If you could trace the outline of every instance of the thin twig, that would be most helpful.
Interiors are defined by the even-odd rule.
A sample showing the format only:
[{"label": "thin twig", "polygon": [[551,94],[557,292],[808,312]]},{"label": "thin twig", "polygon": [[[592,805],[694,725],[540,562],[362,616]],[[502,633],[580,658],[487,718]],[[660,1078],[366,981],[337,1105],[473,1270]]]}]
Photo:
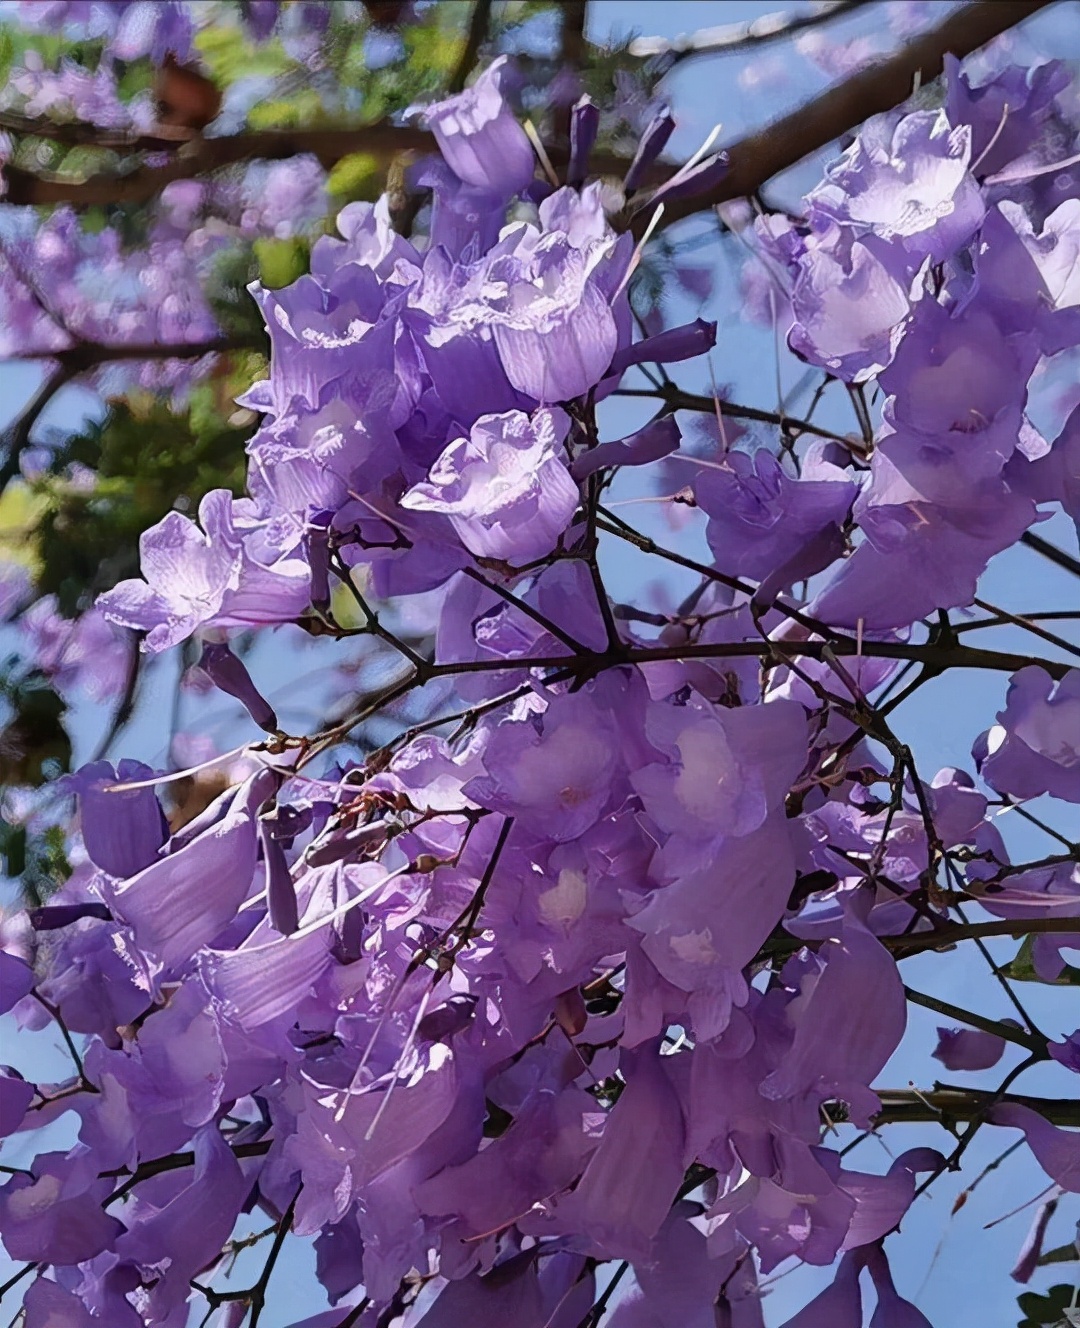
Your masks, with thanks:
[{"label": "thin twig", "polygon": [[1076,576],[1080,576],[1080,561],[1032,532],[1027,530],[1020,536],[1020,542],[1039,553],[1053,563]]},{"label": "thin twig", "polygon": [[921,993],[905,986],[905,997],[913,1003],[952,1019],[958,1020],[984,1032],[988,1033],[1020,1046],[1042,1059],[1049,1059],[1045,1041],[999,1021],[989,1019],[928,994]]}]

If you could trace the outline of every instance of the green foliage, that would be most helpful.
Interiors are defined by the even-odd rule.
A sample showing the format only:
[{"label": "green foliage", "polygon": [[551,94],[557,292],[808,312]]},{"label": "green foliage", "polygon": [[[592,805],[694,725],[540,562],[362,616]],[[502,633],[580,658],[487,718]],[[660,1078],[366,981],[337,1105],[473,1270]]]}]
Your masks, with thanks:
[{"label": "green foliage", "polygon": [[[1034,936],[1028,936],[1024,940],[1015,957],[1001,970],[1003,975],[1010,980],[1029,982],[1045,982],[1036,971],[1034,963]],[[1080,986],[1080,969],[1066,964],[1061,972],[1053,981],[1053,985],[1065,985]]]},{"label": "green foliage", "polygon": [[23,670],[17,657],[11,656],[0,669],[0,697],[8,717],[0,731],[0,784],[7,786],[39,785],[66,772],[70,768],[71,745],[64,726],[66,705],[43,674],[36,670]]},{"label": "green foliage", "polygon": [[1024,1316],[1018,1323],[1018,1328],[1039,1328],[1043,1325],[1063,1325],[1068,1323],[1064,1313],[1071,1305],[1074,1292],[1072,1287],[1067,1285],[1054,1285],[1044,1296],[1029,1291],[1018,1296],[1018,1307]]},{"label": "green foliage", "polygon": [[338,208],[349,202],[360,200],[373,201],[378,197],[383,185],[382,167],[378,157],[362,152],[347,155],[338,161],[328,174],[327,189]]},{"label": "green foliage", "polygon": [[[163,402],[151,399],[113,403],[104,421],[67,440],[56,456],[51,474],[36,482],[34,492],[44,507],[35,534],[38,594],[56,593],[61,613],[71,615],[85,607],[92,597],[125,577],[138,574],[138,536],[175,506],[193,512],[204,492],[220,486],[242,493],[246,443],[251,423],[233,424],[222,418],[223,398],[236,386],[223,378],[194,388],[187,413],[176,414]],[[70,482],[63,474],[72,463],[97,469],[97,482],[91,491]]]},{"label": "green foliage", "polygon": [[0,860],[4,876],[19,880],[25,898],[30,906],[41,906],[70,876],[71,868],[65,853],[66,830],[60,825],[49,826],[42,834],[30,836],[24,826],[13,826],[0,821]]},{"label": "green foliage", "polygon": [[200,28],[196,34],[194,44],[211,79],[221,87],[225,87],[241,78],[278,76],[288,71],[294,63],[287,54],[279,39],[275,37],[261,43],[254,42],[240,25],[212,22]]},{"label": "green foliage", "polygon": [[308,271],[310,249],[307,241],[303,237],[277,238],[264,237],[254,240],[254,251],[258,265],[259,279],[263,285],[271,289],[279,289],[289,285]]}]

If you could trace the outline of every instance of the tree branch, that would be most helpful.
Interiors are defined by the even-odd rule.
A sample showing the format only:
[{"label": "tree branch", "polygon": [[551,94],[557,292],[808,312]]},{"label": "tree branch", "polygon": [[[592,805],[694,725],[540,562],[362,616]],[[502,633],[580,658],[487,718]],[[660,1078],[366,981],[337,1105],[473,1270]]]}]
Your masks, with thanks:
[{"label": "tree branch", "polygon": [[[395,124],[387,120],[367,125],[252,131],[231,135],[193,139],[178,150],[171,161],[162,166],[142,165],[126,172],[102,171],[78,180],[53,173],[34,173],[7,164],[4,169],[8,190],[4,202],[23,205],[65,203],[78,207],[147,202],[174,180],[191,178],[244,162],[259,160],[283,160],[300,154],[313,155],[327,168],[346,156],[361,152],[379,159],[384,166],[402,154],[426,155],[437,151],[433,135],[415,126]],[[591,160],[594,173],[622,177],[629,161],[611,153],[593,152]],[[646,183],[659,184],[671,174],[671,165],[660,164],[651,168]],[[565,145],[550,145],[547,151],[556,167],[564,167],[568,158]]]},{"label": "tree branch", "polygon": [[931,932],[904,935],[882,936],[878,938],[885,947],[898,953],[898,960],[924,951],[936,949],[963,941],[993,937],[1022,937],[1031,934],[1073,933],[1080,932],[1080,915],[1068,917],[1057,916],[1021,919],[1001,919],[983,923],[957,924]]},{"label": "tree branch", "polygon": [[684,410],[716,416],[718,408],[721,415],[734,419],[774,424],[788,437],[797,437],[804,433],[834,441],[863,458],[866,454],[860,441],[787,414],[736,404],[723,399],[685,391],[672,383],[666,383],[656,389],[617,388],[614,395],[627,397],[660,399],[675,410]]},{"label": "tree branch", "polygon": [[1080,1099],[1047,1099],[1007,1093],[1000,1097],[992,1091],[972,1089],[960,1089],[938,1084],[931,1091],[875,1089],[882,1103],[882,1110],[875,1119],[876,1125],[891,1124],[937,1122],[944,1116],[954,1120],[965,1121],[979,1117],[995,1099],[1030,1107],[1052,1123],[1061,1126],[1080,1126]]},{"label": "tree branch", "polygon": [[840,18],[867,4],[870,0],[826,0],[816,11],[808,13],[781,11],[761,16],[752,20],[705,28],[691,34],[682,34],[673,40],[660,37],[640,37],[629,42],[629,54],[637,58],[658,60],[665,72],[692,57],[713,54],[726,54],[739,50],[755,48]]},{"label": "tree branch", "polygon": [[448,82],[447,89],[449,94],[456,94],[464,89],[467,79],[475,64],[480,50],[488,34],[493,0],[474,0],[467,37],[459,60]]},{"label": "tree branch", "polygon": [[928,994],[921,993],[905,986],[905,995],[910,1002],[949,1018],[965,1023],[974,1028],[1009,1041],[1044,1059],[1048,1058],[1045,1041],[1003,1022],[989,1019]]},{"label": "tree branch", "polygon": [[1036,551],[1056,565],[1080,577],[1080,561],[1030,531],[1026,531],[1020,537],[1021,543]]},{"label": "tree branch", "polygon": [[[669,202],[658,224],[663,227],[727,201],[753,195],[775,176],[857,127],[870,116],[892,109],[909,97],[917,78],[924,85],[941,74],[946,53],[962,58],[1048,5],[1052,0],[975,0],[883,62],[868,67],[779,120],[728,148],[730,167],[724,179],[709,193]],[[646,207],[635,224],[640,230],[650,221],[650,215]]]}]

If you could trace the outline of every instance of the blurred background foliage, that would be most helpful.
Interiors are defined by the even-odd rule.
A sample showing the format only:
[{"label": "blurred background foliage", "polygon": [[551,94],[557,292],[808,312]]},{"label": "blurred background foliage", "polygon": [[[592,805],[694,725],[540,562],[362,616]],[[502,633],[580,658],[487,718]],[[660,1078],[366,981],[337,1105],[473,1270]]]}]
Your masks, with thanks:
[{"label": "blurred background foliage", "polygon": [[[408,234],[422,234],[427,221],[423,188],[413,180],[418,151],[396,149],[392,133],[368,142],[370,126],[393,129],[408,108],[460,88],[485,59],[511,52],[520,68],[519,105],[545,143],[564,148],[568,106],[585,90],[605,108],[598,148],[631,156],[643,115],[649,114],[660,70],[619,48],[583,47],[584,4],[529,0],[423,2],[284,0],[272,31],[256,38],[244,0],[190,5],[198,25],[191,54],[181,63],[168,53],[120,60],[104,35],[44,30],[33,5],[8,6],[0,20],[0,145],[9,192],[0,205],[0,261],[9,267],[6,300],[14,287],[27,287],[44,320],[75,346],[59,360],[18,345],[10,353],[24,376],[35,362],[44,377],[24,390],[27,402],[10,408],[0,509],[0,568],[8,648],[0,668],[0,777],[6,785],[35,787],[70,768],[64,689],[17,629],[27,614],[49,608],[51,640],[89,611],[96,595],[138,570],[138,535],[172,509],[193,513],[210,488],[243,491],[246,443],[258,418],[234,399],[267,372],[267,342],[250,282],[280,289],[307,271],[311,245],[349,201],[376,199],[389,183],[395,195],[394,225]],[[97,347],[124,345],[122,317],[85,336],[55,306],[46,283],[27,273],[27,247],[41,230],[66,218],[72,206],[79,236],[107,238],[120,254],[145,254],[144,287],[166,240],[185,249],[217,330],[214,353],[197,357],[198,338],[183,359],[99,357]],[[133,198],[125,185],[199,147],[241,133],[254,136],[243,160],[195,174],[196,194],[187,179]],[[25,831],[7,829],[1,846],[8,876],[22,873],[32,894],[63,879],[62,841],[26,844]],[[63,395],[79,388],[83,422],[74,429],[56,423],[80,412],[40,408],[38,394]],[[130,712],[142,662],[110,697],[119,723]],[[84,100],[89,76],[112,80],[103,115],[88,109]],[[92,198],[50,201],[49,187],[103,182]],[[288,130],[297,141],[273,144],[271,163],[261,156],[259,135]],[[310,134],[338,130],[331,150],[311,152]],[[641,273],[645,302],[660,289],[659,271]],[[568,42],[574,46],[576,75],[567,70]]]}]

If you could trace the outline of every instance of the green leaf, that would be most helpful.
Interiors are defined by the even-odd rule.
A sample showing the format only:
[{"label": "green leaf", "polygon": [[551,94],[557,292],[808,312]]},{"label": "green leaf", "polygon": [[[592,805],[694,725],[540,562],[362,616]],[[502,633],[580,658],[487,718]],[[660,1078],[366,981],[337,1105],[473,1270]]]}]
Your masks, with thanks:
[{"label": "green leaf", "polygon": [[368,153],[354,153],[344,157],[335,164],[328,176],[327,189],[339,205],[356,200],[372,201],[377,198],[383,183],[383,170],[378,158]]},{"label": "green leaf", "polygon": [[[253,380],[252,363],[246,356],[240,382],[230,375],[224,360],[217,374],[192,389],[188,413],[176,414],[163,402],[147,397],[114,404],[105,419],[68,439],[54,455],[53,472],[36,481],[33,492],[41,516],[27,538],[36,559],[38,594],[57,593],[61,612],[71,616],[81,611],[98,593],[138,571],[138,541],[141,533],[175,506],[192,513],[209,489],[224,487],[239,495],[243,490],[249,418],[227,423],[236,410],[233,397]],[[96,469],[98,481],[92,490],[70,484],[63,473],[73,462]]]},{"label": "green leaf", "polygon": [[1071,1304],[1074,1291],[1073,1287],[1066,1285],[1054,1285],[1044,1296],[1029,1291],[1018,1296],[1018,1307],[1025,1317],[1018,1322],[1018,1328],[1039,1328],[1043,1325],[1055,1325],[1067,1323],[1064,1312]]},{"label": "green leaf", "polygon": [[[1034,963],[1034,937],[1029,935],[1024,940],[1015,957],[1001,971],[1004,976],[1010,980],[1028,982],[1046,982],[1036,971]],[[1051,985],[1080,986],[1080,970],[1066,964],[1060,974],[1051,981]]]},{"label": "green leaf", "polygon": [[254,251],[259,267],[259,278],[265,286],[271,289],[279,289],[289,285],[309,270],[309,246],[301,236],[281,239],[265,237],[254,240]]},{"label": "green leaf", "polygon": [[1044,1266],[1057,1263],[1072,1262],[1080,1260],[1080,1253],[1075,1242],[1070,1242],[1066,1244],[1045,1252],[1038,1258],[1038,1266]]}]

